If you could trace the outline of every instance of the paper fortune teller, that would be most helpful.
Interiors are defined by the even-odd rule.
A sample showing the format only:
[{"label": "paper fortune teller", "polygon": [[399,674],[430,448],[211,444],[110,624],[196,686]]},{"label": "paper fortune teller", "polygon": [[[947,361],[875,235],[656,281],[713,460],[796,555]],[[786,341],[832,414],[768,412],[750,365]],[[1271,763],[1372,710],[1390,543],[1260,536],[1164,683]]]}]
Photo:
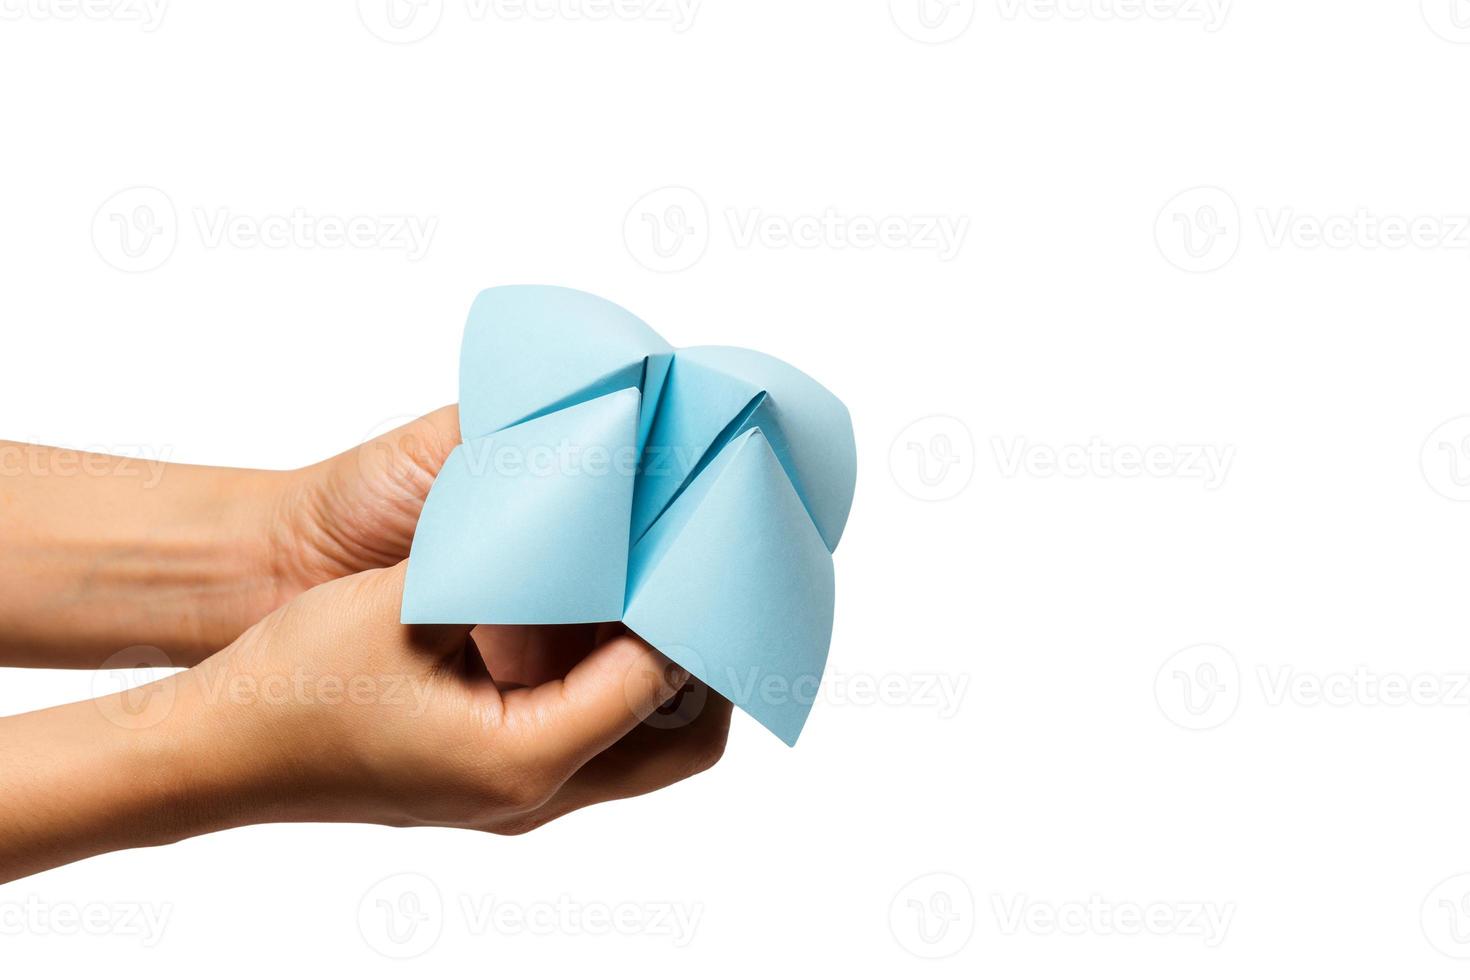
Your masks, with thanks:
[{"label": "paper fortune teller", "polygon": [[813,703],[828,654],[834,610],[833,558],[851,507],[856,473],[855,446],[848,412],[840,400],[802,372],[768,355],[733,347],[673,348],[641,320],[613,303],[581,291],[547,286],[505,286],[483,291],[474,302],[465,328],[460,365],[460,443],[450,455],[427,497],[412,545],[402,610],[403,623],[555,624],[621,621],[654,647],[794,746]]}]

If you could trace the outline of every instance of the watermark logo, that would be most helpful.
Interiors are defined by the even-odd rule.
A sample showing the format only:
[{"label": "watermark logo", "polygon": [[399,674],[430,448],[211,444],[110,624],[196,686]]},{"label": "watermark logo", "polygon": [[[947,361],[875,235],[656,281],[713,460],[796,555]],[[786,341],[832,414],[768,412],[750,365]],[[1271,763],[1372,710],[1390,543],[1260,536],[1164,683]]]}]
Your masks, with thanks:
[{"label": "watermark logo", "polygon": [[92,676],[93,703],[108,721],[126,730],[137,731],[151,728],[163,722],[172,712],[177,693],[175,685],[158,682],[174,673],[178,668],[162,650],[154,646],[138,645],[123,649],[107,658]]},{"label": "watermark logo", "polygon": [[353,452],[354,460],[360,476],[379,499],[395,501],[423,501],[426,491],[423,482],[425,474],[421,461],[425,460],[427,453],[416,430],[404,428],[420,420],[418,415],[401,415],[384,419],[368,431]]},{"label": "watermark logo", "polygon": [[1160,253],[1173,265],[1186,272],[1201,273],[1215,271],[1227,264],[1235,255],[1241,239],[1241,223],[1239,209],[1231,194],[1218,187],[1202,186],[1183,191],[1170,200],[1160,211],[1155,221],[1155,240]]},{"label": "watermark logo", "polygon": [[444,902],[438,886],[423,874],[401,873],[383,879],[369,889],[361,899],[358,909],[358,925],[360,933],[367,945],[379,954],[391,959],[411,959],[422,955],[434,947],[442,935],[444,924]]},{"label": "watermark logo", "polygon": [[172,255],[178,239],[178,217],[172,201],[166,193],[156,187],[136,186],[119,191],[103,202],[94,215],[92,226],[92,238],[99,255],[111,266],[124,272],[146,272],[161,266]]},{"label": "watermark logo", "polygon": [[1222,725],[1234,715],[1241,697],[1241,676],[1237,660],[1228,650],[1213,644],[1201,644],[1178,651],[1169,657],[1160,668],[1155,679],[1155,699],[1164,716],[1182,728],[1195,731],[1208,730]]},{"label": "watermark logo", "polygon": [[900,489],[917,499],[930,502],[949,500],[959,495],[968,485],[974,474],[976,454],[973,436],[966,423],[952,416],[935,415],[915,420],[899,432],[890,446],[889,461],[890,472]]},{"label": "watermark logo", "polygon": [[1425,21],[1433,32],[1444,40],[1459,44],[1470,43],[1470,0],[1421,0],[1421,11]]},{"label": "watermark logo", "polygon": [[444,11],[444,0],[358,0],[357,5],[359,18],[368,31],[383,41],[395,44],[410,44],[426,38],[438,27]]},{"label": "watermark logo", "polygon": [[[680,644],[670,644],[661,648],[669,663],[666,670],[673,680],[679,680],[682,673],[682,682],[676,694],[644,719],[643,725],[662,730],[672,730],[686,727],[700,716],[709,699],[709,688],[697,678],[711,676],[704,660],[693,648]],[[654,679],[645,674],[651,669],[641,659],[625,678],[625,695],[629,706],[639,706],[639,692],[647,690]],[[665,682],[672,679],[666,675]]]},{"label": "watermark logo", "polygon": [[975,0],[889,0],[890,16],[900,31],[913,40],[928,44],[938,44],[953,40],[963,34],[973,22],[976,6]]},{"label": "watermark logo", "polygon": [[1431,946],[1443,955],[1457,959],[1470,959],[1470,873],[1463,873],[1445,879],[1429,891],[1421,905],[1420,920],[1423,933]]},{"label": "watermark logo", "polygon": [[1420,457],[1421,473],[1431,489],[1447,499],[1459,502],[1470,501],[1470,414],[1447,420],[1432,431],[1423,444]]},{"label": "watermark logo", "polygon": [[686,187],[668,186],[650,192],[638,200],[625,215],[623,231],[625,243],[629,252],[638,263],[651,271],[664,273],[683,271],[693,266],[703,255],[710,240],[710,222],[707,207],[698,193]]},{"label": "watermark logo", "polygon": [[972,938],[976,926],[975,901],[968,883],[952,873],[936,872],[917,877],[898,890],[889,906],[889,928],[898,945],[914,956],[925,959],[942,959],[959,953]]}]

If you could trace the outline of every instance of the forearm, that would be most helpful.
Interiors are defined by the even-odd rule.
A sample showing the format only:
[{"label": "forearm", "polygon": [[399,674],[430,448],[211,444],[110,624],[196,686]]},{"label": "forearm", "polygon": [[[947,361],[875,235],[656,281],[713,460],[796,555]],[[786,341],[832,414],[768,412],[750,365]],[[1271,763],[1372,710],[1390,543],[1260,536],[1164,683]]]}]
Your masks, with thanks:
[{"label": "forearm", "polygon": [[134,847],[157,845],[230,826],[245,819],[237,796],[226,788],[238,778],[230,770],[230,758],[205,725],[190,731],[175,716],[180,678],[170,679],[101,699],[0,719],[0,881],[9,881],[101,853]]},{"label": "forearm", "polygon": [[[472,642],[468,625],[406,626],[399,622],[406,561],[387,569],[364,572],[307,591],[204,663],[158,682],[86,702],[0,720],[0,883],[113,850],[155,845],[247,824],[293,821],[350,821],[402,826],[449,826],[518,835],[587,805],[644,794],[710,767],[723,749],[731,705],[720,698],[677,727],[641,723],[676,695],[689,676],[632,635],[609,634],[563,671],[523,659],[541,641],[521,638],[487,654]],[[525,681],[497,685],[492,673],[502,668]]]},{"label": "forearm", "polygon": [[222,647],[281,600],[272,565],[273,504],[289,474],[205,467],[112,457],[0,442],[0,665],[90,667],[127,648],[142,645],[158,647],[171,662],[186,666]]},{"label": "forearm", "polygon": [[[296,692],[291,671],[264,667],[258,640],[243,650],[239,640],[204,664],[119,693],[0,720],[0,883],[112,851],[168,844],[196,836],[259,823],[345,820],[377,812],[364,804],[376,787],[362,788],[360,772],[342,756],[344,709],[328,690]],[[343,699],[356,672],[340,673]]]}]

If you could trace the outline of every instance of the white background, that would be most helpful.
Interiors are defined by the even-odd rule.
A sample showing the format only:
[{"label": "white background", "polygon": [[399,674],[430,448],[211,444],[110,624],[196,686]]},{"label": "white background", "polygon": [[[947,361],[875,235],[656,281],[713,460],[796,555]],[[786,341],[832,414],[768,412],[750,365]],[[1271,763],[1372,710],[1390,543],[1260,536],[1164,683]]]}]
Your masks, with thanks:
[{"label": "white background", "polygon": [[[711,773],[652,797],[582,812],[522,839],[350,826],[267,826],[92,860],[0,888],[0,908],[103,908],[101,936],[8,926],[0,936],[0,974],[397,976],[468,969],[479,975],[1043,977],[1460,974],[1470,941],[1470,871],[1466,596],[1470,482],[1466,84],[1470,69],[1470,7],[1461,0],[1254,3],[1195,0],[1006,0],[700,3],[693,8],[632,0],[604,18],[584,8],[432,0],[394,29],[382,3],[168,3],[159,22],[120,0],[78,12],[62,0],[0,0],[1,431],[9,438],[218,464],[297,467],[454,399],[460,327],[476,290],[514,281],[570,284],[622,302],[677,345],[724,343],[766,350],[811,372],[851,406],[861,462],[856,504],[837,558],[838,610],[827,684],[795,751],[740,717],[725,761]],[[0,671],[0,712],[90,696],[89,675]],[[365,240],[335,248],[300,229],[260,243],[294,213],[308,229],[362,216]],[[578,930],[571,913],[619,908],[644,924],[629,935]],[[416,932],[387,934],[378,904],[411,894],[426,912]],[[487,903],[544,916],[540,935],[486,923]],[[160,937],[122,921],[140,905],[168,919]],[[403,216],[433,230],[420,250],[392,230]],[[662,911],[698,917],[692,934],[670,933]],[[963,229],[946,248],[928,228]]]}]

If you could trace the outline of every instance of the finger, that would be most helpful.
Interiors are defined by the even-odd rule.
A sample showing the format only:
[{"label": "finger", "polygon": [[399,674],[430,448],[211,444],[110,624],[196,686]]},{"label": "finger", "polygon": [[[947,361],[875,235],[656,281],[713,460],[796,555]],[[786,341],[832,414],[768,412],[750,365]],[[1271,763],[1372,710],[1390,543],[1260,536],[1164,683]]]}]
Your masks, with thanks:
[{"label": "finger", "polygon": [[[732,712],[731,702],[709,690],[702,682],[694,681],[675,696],[677,700],[698,705],[696,712],[686,722],[671,728],[647,720],[606,751],[591,760],[569,780],[564,789],[569,800],[576,800],[578,806],[641,795],[667,786],[712,767],[722,755],[729,735]],[[667,717],[661,711],[657,717],[679,718],[679,710],[676,706]]]},{"label": "finger", "polygon": [[404,560],[388,568],[368,570],[349,577],[346,581],[354,584],[365,598],[366,609],[356,614],[359,619],[386,633],[392,633],[403,639],[409,648],[435,659],[453,661],[457,666],[473,628],[472,624],[401,624],[402,595],[408,562]]},{"label": "finger", "polygon": [[452,450],[460,441],[459,414],[457,404],[443,407],[370,440],[363,446],[381,446],[391,450],[383,459],[417,467],[433,476],[437,473]]},{"label": "finger", "polygon": [[474,634],[491,672],[503,684],[518,686],[534,686],[556,678],[565,677],[573,666],[604,640],[595,637],[601,628],[589,623],[539,626],[510,625],[478,626]]},{"label": "finger", "polygon": [[600,645],[628,632],[627,627],[620,622],[604,622],[596,625],[593,641],[594,645]]},{"label": "finger", "polygon": [[532,687],[505,693],[506,717],[530,736],[527,750],[550,765],[558,765],[569,775],[599,753],[611,746],[680,690],[689,675],[631,632],[598,646],[563,677]]},{"label": "finger", "polygon": [[685,688],[683,698],[704,693],[701,710],[687,726],[673,729],[640,725],[609,749],[592,759],[557,791],[548,802],[527,816],[517,828],[521,831],[533,829],[574,811],[596,804],[650,794],[712,768],[722,756],[728,739],[732,704],[694,681],[695,689]]},{"label": "finger", "polygon": [[326,499],[340,510],[339,517],[351,522],[360,518],[358,508],[395,515],[395,519],[375,528],[372,542],[384,566],[406,553],[418,517],[430,487],[454,448],[459,444],[458,408],[452,404],[371,439],[325,462],[324,485]]}]

